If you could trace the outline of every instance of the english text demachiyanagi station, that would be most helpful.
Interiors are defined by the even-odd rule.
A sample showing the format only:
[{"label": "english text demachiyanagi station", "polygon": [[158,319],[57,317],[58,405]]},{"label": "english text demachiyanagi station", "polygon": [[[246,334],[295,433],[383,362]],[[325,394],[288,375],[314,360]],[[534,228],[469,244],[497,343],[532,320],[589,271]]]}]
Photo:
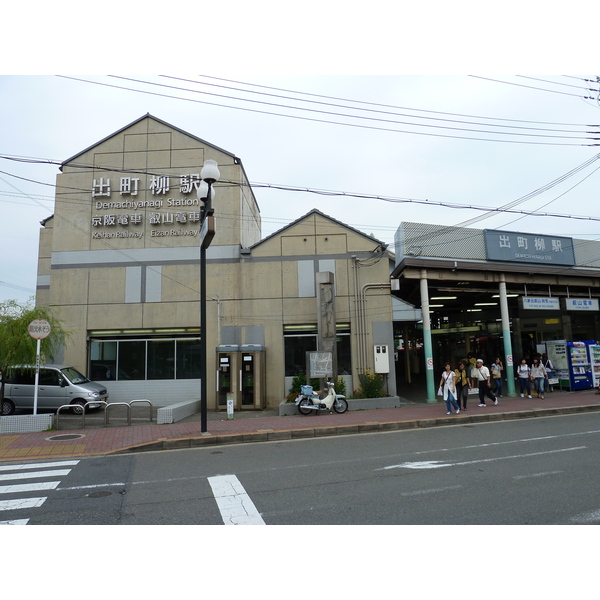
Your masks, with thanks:
[{"label": "english text demachiyanagi station", "polygon": [[[287,396],[294,376],[306,373],[306,353],[322,349],[323,340],[333,340],[337,377],[343,377],[348,395],[360,387],[358,376],[368,370],[384,374],[384,395],[400,402],[405,398],[433,401],[431,386],[447,360],[454,364],[472,351],[489,362],[499,355],[508,366],[521,357],[529,357],[543,340],[594,340],[600,338],[598,318],[600,289],[600,243],[528,232],[493,231],[400,222],[393,254],[383,242],[315,208],[268,237],[261,236],[261,213],[241,160],[232,153],[148,114],[64,161],[57,176],[55,213],[41,223],[36,304],[52,307],[72,335],[59,358],[107,386],[113,403],[145,398],[160,407],[200,398],[201,336],[206,336],[206,389],[209,410],[225,409],[226,399],[233,397],[236,411],[277,407]],[[200,329],[200,259],[202,203],[198,198],[200,171],[206,159],[217,161],[221,178],[213,185],[214,237],[206,252],[206,332]]]}]

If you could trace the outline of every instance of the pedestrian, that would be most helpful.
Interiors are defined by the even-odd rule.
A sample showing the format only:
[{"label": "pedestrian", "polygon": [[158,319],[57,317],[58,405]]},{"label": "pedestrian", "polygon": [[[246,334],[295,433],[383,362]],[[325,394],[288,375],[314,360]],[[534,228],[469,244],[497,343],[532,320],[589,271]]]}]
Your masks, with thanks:
[{"label": "pedestrian", "polygon": [[475,379],[476,373],[475,374],[476,364],[476,359],[473,354],[469,352],[467,355],[466,363],[466,367],[468,372],[467,374],[472,380]]},{"label": "pedestrian", "polygon": [[[542,365],[545,367],[546,371],[552,371],[554,368],[552,362],[548,357],[546,353],[542,353]],[[553,392],[553,387],[549,382],[549,378],[548,380],[548,384],[547,388],[549,392]],[[547,376],[550,376],[549,372]]]},{"label": "pedestrian", "polygon": [[519,382],[521,395],[522,399],[526,390],[529,398],[531,398],[531,388],[530,386],[531,370],[525,358],[523,358],[517,369],[517,374]]},{"label": "pedestrian", "polygon": [[459,407],[462,411],[467,411],[467,402],[469,390],[471,387],[471,380],[467,373],[467,369],[464,361],[461,361],[455,371],[456,378],[455,381],[457,400]]},{"label": "pedestrian", "polygon": [[544,393],[548,378],[547,372],[539,357],[535,357],[533,360],[533,363],[531,367],[531,377],[534,383],[534,388],[537,394],[538,398],[544,399]]},{"label": "pedestrian", "polygon": [[447,409],[447,414],[451,414],[451,406],[455,408],[457,414],[461,411],[455,399],[456,397],[456,384],[455,386],[456,375],[453,370],[452,372],[450,363],[444,363],[444,371],[441,378],[439,386],[441,388],[443,397],[446,403]]},{"label": "pedestrian", "polygon": [[490,373],[488,368],[484,366],[482,359],[477,359],[476,364],[475,375],[478,382],[480,404],[477,406],[482,407],[486,406],[485,398],[487,397],[493,400],[494,404],[498,406],[498,399],[492,394],[491,390]]},{"label": "pedestrian", "polygon": [[503,372],[504,368],[500,357],[497,357],[490,367],[490,370],[492,378],[492,392],[498,397],[502,397]]}]

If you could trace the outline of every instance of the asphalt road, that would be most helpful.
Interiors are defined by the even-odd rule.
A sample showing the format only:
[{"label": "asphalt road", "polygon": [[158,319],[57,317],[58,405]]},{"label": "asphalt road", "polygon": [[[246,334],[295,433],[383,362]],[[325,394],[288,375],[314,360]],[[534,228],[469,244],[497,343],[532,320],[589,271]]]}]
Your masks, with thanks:
[{"label": "asphalt road", "polygon": [[27,524],[299,524],[374,524],[600,524],[600,464],[600,413],[361,435],[262,443],[67,460],[4,464],[0,467],[0,521]]}]

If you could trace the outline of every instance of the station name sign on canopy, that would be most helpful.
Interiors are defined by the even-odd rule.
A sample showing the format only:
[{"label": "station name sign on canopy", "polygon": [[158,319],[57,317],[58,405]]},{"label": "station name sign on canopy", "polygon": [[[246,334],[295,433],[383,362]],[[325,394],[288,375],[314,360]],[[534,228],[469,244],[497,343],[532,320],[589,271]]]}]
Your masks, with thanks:
[{"label": "station name sign on canopy", "polygon": [[496,230],[483,230],[486,250],[486,256],[488,260],[508,262],[533,263],[543,265],[575,266],[575,260],[573,242],[572,238]]}]

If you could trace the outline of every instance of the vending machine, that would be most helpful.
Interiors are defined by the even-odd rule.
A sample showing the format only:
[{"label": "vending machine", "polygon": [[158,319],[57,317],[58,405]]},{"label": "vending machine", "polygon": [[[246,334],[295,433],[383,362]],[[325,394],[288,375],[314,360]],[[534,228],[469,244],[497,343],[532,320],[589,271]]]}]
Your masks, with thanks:
[{"label": "vending machine", "polygon": [[592,366],[588,349],[590,345],[595,345],[595,341],[580,341],[576,342],[560,341],[550,341],[546,343],[548,357],[552,361],[559,380],[560,388],[564,387],[573,390],[593,388],[593,383]]},{"label": "vending machine", "polygon": [[592,371],[593,385],[594,388],[598,388],[600,385],[600,345],[594,344],[590,344],[588,347]]}]

